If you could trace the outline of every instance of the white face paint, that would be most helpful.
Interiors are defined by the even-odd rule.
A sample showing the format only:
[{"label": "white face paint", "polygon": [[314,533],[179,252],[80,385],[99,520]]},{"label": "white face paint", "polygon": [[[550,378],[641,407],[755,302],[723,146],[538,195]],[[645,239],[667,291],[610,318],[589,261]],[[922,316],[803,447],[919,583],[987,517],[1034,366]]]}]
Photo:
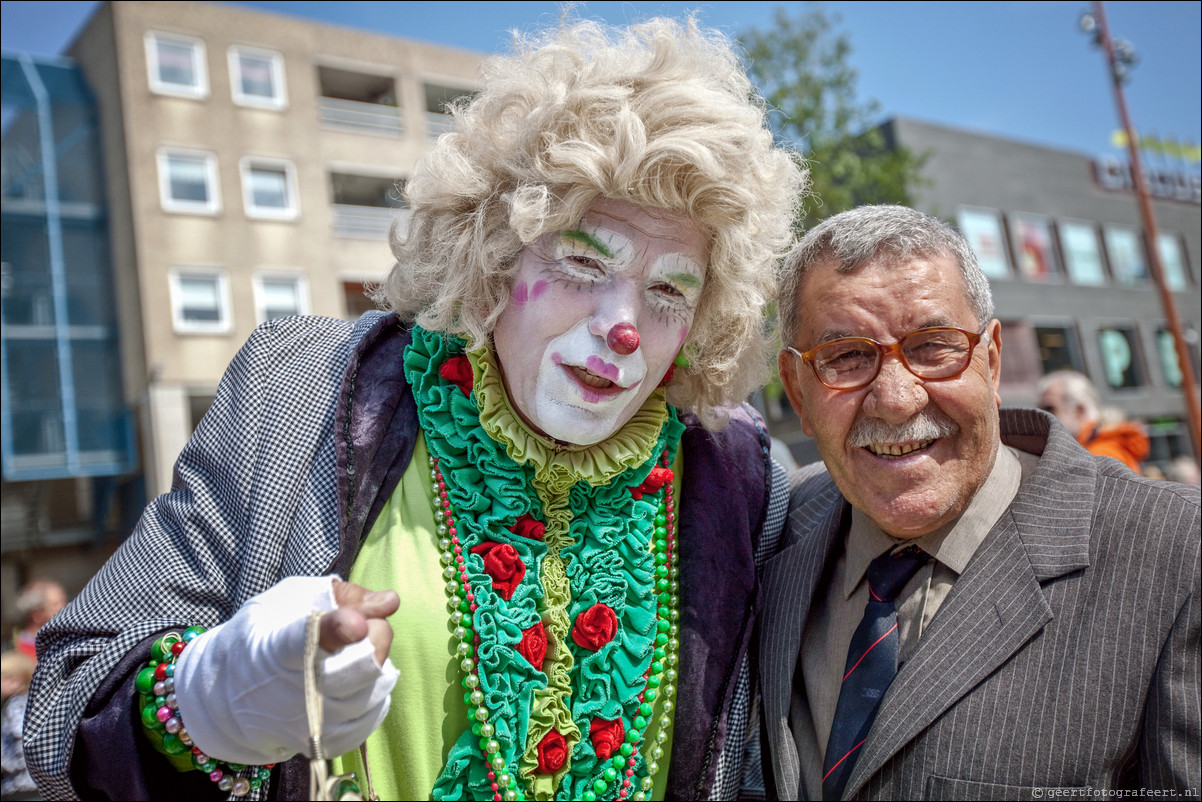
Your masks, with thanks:
[{"label": "white face paint", "polygon": [[[562,442],[586,446],[608,438],[630,420],[665,375],[686,338],[700,300],[708,258],[708,245],[703,230],[682,213],[603,198],[592,203],[578,228],[542,236],[522,252],[511,303],[498,319],[494,340],[508,396],[518,414],[533,430]],[[640,345],[629,354],[617,353],[607,343],[607,334],[621,323],[636,328]]]}]

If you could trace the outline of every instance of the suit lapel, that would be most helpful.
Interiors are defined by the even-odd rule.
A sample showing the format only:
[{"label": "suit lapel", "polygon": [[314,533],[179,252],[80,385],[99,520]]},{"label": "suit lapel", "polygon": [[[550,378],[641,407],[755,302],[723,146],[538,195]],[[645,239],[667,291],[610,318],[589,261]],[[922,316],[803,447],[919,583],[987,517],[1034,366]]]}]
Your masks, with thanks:
[{"label": "suit lapel", "polygon": [[1002,411],[1002,440],[1034,453],[1037,440],[1043,457],[1031,477],[1023,483],[1010,507],[989,533],[940,609],[913,657],[902,669],[888,691],[845,790],[845,799],[858,791],[874,773],[936,719],[1017,652],[1053,618],[1041,585],[1045,581],[1088,567],[1090,515],[1080,515],[1080,510],[1093,508],[1095,481],[1094,467],[1063,429],[1049,425],[1050,416],[1034,411]]},{"label": "suit lapel", "polygon": [[994,528],[942,606],[912,659],[904,666],[887,693],[844,793],[849,797],[890,758],[934,720],[1015,653],[1049,621],[1053,614],[1023,553],[1023,547],[1012,520],[1008,516]]},{"label": "suit lapel", "polygon": [[[803,534],[766,563],[764,570],[764,617],[762,625],[760,665],[764,714],[778,795],[783,799],[796,798],[800,784],[800,768],[796,745],[789,726],[789,715],[802,632],[814,596],[825,568],[838,549],[846,505],[836,488],[824,474],[812,481],[799,483],[795,478],[788,532]],[[826,486],[814,487],[823,478]]]}]

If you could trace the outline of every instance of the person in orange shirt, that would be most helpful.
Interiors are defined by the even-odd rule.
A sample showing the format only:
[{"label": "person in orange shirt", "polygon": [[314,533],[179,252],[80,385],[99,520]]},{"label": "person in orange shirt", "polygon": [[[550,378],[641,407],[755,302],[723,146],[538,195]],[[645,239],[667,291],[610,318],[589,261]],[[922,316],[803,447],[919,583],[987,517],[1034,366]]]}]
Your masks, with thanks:
[{"label": "person in orange shirt", "polygon": [[1039,385],[1040,393],[1039,408],[1054,415],[1060,422],[1087,450],[1096,455],[1112,457],[1122,462],[1135,472],[1142,473],[1140,462],[1148,457],[1151,442],[1140,423],[1121,419],[1109,422],[1100,406],[1097,390],[1089,379],[1078,371],[1060,370],[1044,376]]}]

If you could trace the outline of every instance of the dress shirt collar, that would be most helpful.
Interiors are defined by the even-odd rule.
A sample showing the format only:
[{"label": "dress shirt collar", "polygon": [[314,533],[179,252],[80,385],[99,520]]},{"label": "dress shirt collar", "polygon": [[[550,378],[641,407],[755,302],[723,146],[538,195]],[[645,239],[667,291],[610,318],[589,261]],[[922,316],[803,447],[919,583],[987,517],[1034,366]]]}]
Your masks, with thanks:
[{"label": "dress shirt collar", "polygon": [[896,547],[915,544],[958,575],[962,572],[983,540],[1011,503],[1023,478],[1022,464],[1012,448],[1002,445],[999,449],[991,472],[964,512],[956,519],[930,533],[911,540],[895,539],[884,532],[866,515],[853,506],[851,527],[848,537],[843,591],[845,598],[849,598],[863,579],[872,560]]}]

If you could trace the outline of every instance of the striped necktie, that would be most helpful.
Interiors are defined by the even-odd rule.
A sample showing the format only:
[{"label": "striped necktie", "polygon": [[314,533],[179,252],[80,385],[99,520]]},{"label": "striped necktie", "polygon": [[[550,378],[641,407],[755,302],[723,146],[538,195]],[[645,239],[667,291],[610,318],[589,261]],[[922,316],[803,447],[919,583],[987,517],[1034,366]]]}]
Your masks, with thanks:
[{"label": "striped necktie", "polygon": [[826,801],[841,798],[860,749],[867,737],[881,700],[897,672],[898,646],[897,619],[894,601],[901,590],[930,556],[915,545],[898,552],[882,555],[871,562],[867,570],[869,596],[864,615],[851,640],[842,683],[824,760],[823,797]]}]

